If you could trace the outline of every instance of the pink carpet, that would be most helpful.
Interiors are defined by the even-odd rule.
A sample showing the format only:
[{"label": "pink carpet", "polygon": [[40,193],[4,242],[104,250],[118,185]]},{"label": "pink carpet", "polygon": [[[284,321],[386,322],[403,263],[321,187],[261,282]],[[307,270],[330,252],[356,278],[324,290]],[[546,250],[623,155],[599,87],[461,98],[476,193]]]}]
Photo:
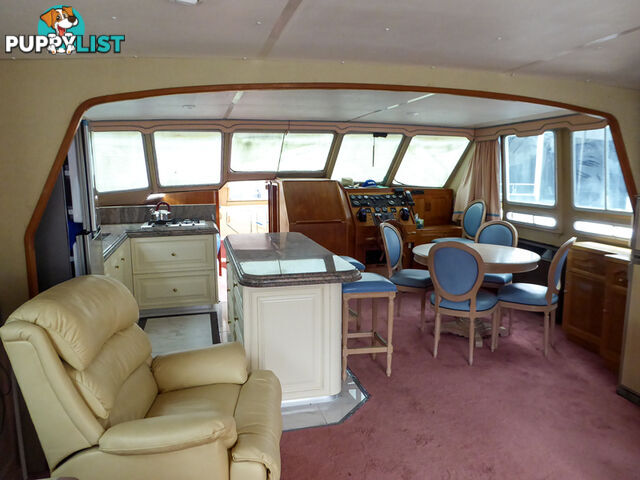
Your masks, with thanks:
[{"label": "pink carpet", "polygon": [[566,340],[558,325],[556,347],[546,360],[542,354],[542,316],[527,312],[515,313],[511,337],[500,337],[499,348],[492,354],[487,347],[476,349],[473,367],[467,365],[467,339],[448,335],[442,335],[437,359],[433,359],[431,325],[423,335],[416,327],[419,305],[415,298],[406,298],[394,329],[393,375],[388,379],[384,372],[384,355],[379,355],[374,362],[367,354],[350,357],[349,366],[372,396],[368,402],[343,424],[284,433],[281,444],[283,480],[330,479],[620,479],[640,479],[640,408],[615,394],[616,376],[603,366],[598,356]]}]

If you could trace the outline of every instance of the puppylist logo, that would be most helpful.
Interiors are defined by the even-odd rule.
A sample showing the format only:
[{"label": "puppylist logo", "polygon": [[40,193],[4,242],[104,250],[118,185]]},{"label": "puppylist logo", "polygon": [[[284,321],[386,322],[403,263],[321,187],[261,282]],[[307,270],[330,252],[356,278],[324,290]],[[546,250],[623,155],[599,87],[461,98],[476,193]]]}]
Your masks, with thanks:
[{"label": "puppylist logo", "polygon": [[54,55],[58,54],[89,53],[121,53],[121,45],[125,40],[125,35],[85,35],[85,26],[82,16],[72,6],[57,5],[45,11],[39,18],[37,35],[5,35],[5,53],[11,53],[16,49],[24,53],[41,53],[45,50]]}]

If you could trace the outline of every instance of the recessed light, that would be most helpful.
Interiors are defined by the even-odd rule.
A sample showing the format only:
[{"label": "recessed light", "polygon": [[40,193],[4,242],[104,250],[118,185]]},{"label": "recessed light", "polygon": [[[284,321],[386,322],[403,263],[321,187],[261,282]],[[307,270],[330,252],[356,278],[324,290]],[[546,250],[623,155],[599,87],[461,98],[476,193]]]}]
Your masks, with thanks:
[{"label": "recessed light", "polygon": [[340,61],[341,64],[345,64],[345,61],[343,60]]},{"label": "recessed light", "polygon": [[407,104],[412,103],[426,98],[436,95],[433,93],[429,93],[424,95],[423,95],[411,99],[406,102]]},{"label": "recessed light", "polygon": [[256,25],[262,25],[263,22],[259,20],[257,22],[256,20]]},{"label": "recessed light", "polygon": [[244,56],[243,55],[242,60],[246,60],[244,61],[248,60],[248,57]]},{"label": "recessed light", "polygon": [[391,28],[389,27],[385,27],[385,31],[387,31],[387,32],[391,30]]},{"label": "recessed light", "polygon": [[182,105],[182,108],[189,110],[191,110],[195,108],[197,106],[193,104],[184,104],[186,105]]},{"label": "recessed light", "polygon": [[203,0],[168,0],[172,3],[174,3],[185,6],[195,6],[198,4],[203,2]]},{"label": "recessed light", "polygon": [[503,40],[503,37],[502,36],[499,36],[495,39],[499,41]]},{"label": "recessed light", "polygon": [[118,17],[116,16],[112,16],[112,20],[117,20]]}]

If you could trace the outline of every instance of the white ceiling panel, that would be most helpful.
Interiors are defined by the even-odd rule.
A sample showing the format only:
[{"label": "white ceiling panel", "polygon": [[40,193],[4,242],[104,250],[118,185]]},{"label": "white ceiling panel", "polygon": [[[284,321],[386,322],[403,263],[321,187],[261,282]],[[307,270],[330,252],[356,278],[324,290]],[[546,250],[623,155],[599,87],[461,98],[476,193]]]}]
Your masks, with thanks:
[{"label": "white ceiling panel", "polygon": [[430,125],[448,127],[456,127],[477,128],[529,120],[567,115],[575,112],[568,110],[530,103],[506,101],[450,95],[441,95],[437,94],[409,104],[403,104],[396,108],[363,117],[360,121],[373,122]]},{"label": "white ceiling panel", "polygon": [[86,112],[85,117],[90,120],[140,120],[163,119],[219,119],[223,117],[236,92],[216,92],[214,93],[184,94],[155,97],[108,103],[95,106]]},{"label": "white ceiling panel", "polygon": [[234,92],[222,92],[176,95],[110,103],[93,107],[87,112],[86,118],[92,120],[213,119],[276,120],[293,120],[336,121],[345,122],[349,121],[474,128],[570,114],[572,111],[535,104],[470,97],[437,94],[428,96],[423,92],[402,92],[355,90],[265,90],[243,92],[241,96]]},{"label": "white ceiling panel", "polygon": [[438,0],[390,2],[381,0],[359,0],[347,2],[339,0],[324,0],[320,2],[303,2],[272,51],[272,56],[296,58],[321,58],[346,60],[389,61],[394,58],[396,62],[487,69],[508,71],[533,62],[553,57],[558,52],[572,49],[608,35],[635,27],[640,21],[640,1],[626,1],[606,3],[595,0],[558,2],[553,0],[540,0],[536,2],[506,2],[499,0],[476,2],[465,0],[452,0],[444,2]]},{"label": "white ceiling panel", "polygon": [[609,41],[594,44],[590,46],[576,50],[548,61],[532,65],[522,69],[522,73],[551,74],[560,74],[583,80],[606,83],[611,76],[625,80],[624,83],[629,87],[640,87],[640,29]]},{"label": "white ceiling panel", "polygon": [[[389,64],[409,64],[489,70],[504,72],[517,71],[584,79],[626,87],[640,89],[637,33],[633,30],[640,28],[640,1],[636,0],[539,0],[535,1],[473,0],[303,0],[205,0],[193,7],[185,7],[168,0],[111,0],[88,2],[73,5],[85,20],[87,34],[126,34],[121,56],[175,57],[214,56],[250,58],[322,59],[347,62],[371,61]],[[52,6],[46,0],[3,0],[0,5],[0,30],[6,34],[36,34],[40,14]],[[6,54],[3,49],[0,59],[12,56],[33,59],[52,59],[51,55]],[[600,41],[620,36],[613,41]]]},{"label": "white ceiling panel", "polygon": [[[84,20],[87,34],[125,34],[125,41],[122,45],[122,56],[257,56],[287,1],[283,0],[207,0],[193,7],[182,6],[167,0],[110,0],[72,3]],[[51,7],[51,2],[39,0],[26,2],[20,0],[2,0],[0,20],[0,30],[4,33],[36,33],[40,14]],[[21,55],[27,58],[41,58],[41,55]]]},{"label": "white ceiling panel", "polygon": [[229,118],[236,119],[309,120],[316,120],[349,121],[396,104],[407,101],[425,94],[413,92],[399,92],[352,90],[283,90],[279,91],[247,91],[232,111]]}]

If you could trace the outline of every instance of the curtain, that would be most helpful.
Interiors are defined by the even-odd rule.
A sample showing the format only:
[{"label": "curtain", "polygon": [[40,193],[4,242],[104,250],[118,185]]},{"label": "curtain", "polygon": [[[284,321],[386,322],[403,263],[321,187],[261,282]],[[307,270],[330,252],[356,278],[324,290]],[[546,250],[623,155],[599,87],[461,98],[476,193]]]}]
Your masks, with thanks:
[{"label": "curtain", "polygon": [[467,205],[474,200],[481,199],[485,201],[487,209],[486,221],[501,219],[501,213],[498,182],[499,180],[500,158],[498,139],[476,142],[474,153],[465,176],[456,194],[453,216],[453,221],[460,221]]}]

